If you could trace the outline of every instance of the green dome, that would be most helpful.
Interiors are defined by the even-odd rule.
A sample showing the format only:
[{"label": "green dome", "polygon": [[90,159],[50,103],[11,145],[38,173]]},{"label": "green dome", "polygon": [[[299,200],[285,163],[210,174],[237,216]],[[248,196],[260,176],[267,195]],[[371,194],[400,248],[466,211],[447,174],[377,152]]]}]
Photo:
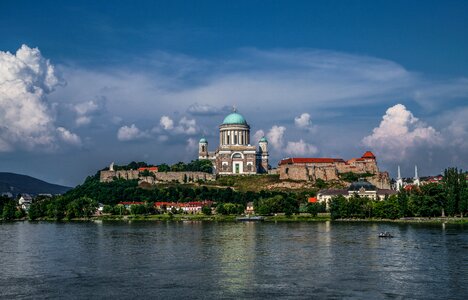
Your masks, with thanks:
[{"label": "green dome", "polygon": [[205,138],[201,138],[199,142],[200,143],[207,143],[207,140]]},{"label": "green dome", "polygon": [[264,142],[268,143],[268,142],[266,138],[267,137],[263,137],[258,141],[260,142]]},{"label": "green dome", "polygon": [[225,118],[223,122],[223,125],[232,124],[238,124],[247,125],[247,123],[244,117],[240,114],[236,112],[234,112],[225,117]]}]

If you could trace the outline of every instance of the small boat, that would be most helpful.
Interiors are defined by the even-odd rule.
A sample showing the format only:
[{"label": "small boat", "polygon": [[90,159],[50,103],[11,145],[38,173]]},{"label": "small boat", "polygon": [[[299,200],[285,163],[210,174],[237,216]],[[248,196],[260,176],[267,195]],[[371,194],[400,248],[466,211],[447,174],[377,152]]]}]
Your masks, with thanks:
[{"label": "small boat", "polygon": [[264,217],[260,216],[245,216],[241,217],[237,217],[236,220],[239,221],[263,221],[264,219]]},{"label": "small boat", "polygon": [[393,235],[389,232],[380,232],[379,235],[380,238],[393,238]]}]

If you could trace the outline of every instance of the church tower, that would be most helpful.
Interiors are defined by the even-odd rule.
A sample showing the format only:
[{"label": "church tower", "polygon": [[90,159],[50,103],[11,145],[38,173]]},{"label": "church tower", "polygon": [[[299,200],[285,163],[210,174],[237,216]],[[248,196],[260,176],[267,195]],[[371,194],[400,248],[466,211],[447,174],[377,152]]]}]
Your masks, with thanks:
[{"label": "church tower", "polygon": [[420,184],[420,179],[419,179],[417,166],[415,164],[415,175],[413,179],[413,185],[419,186]]},{"label": "church tower", "polygon": [[206,139],[205,138],[201,138],[199,142],[199,153],[198,158],[201,159],[209,159],[208,148],[208,143]]},{"label": "church tower", "polygon": [[396,188],[397,192],[399,190],[403,187],[403,181],[401,176],[400,167],[399,165],[398,168],[398,175],[396,183]]},{"label": "church tower", "polygon": [[259,148],[257,154],[257,161],[258,173],[268,173],[268,160],[269,156],[268,151],[268,142],[266,138],[262,137],[259,141]]}]

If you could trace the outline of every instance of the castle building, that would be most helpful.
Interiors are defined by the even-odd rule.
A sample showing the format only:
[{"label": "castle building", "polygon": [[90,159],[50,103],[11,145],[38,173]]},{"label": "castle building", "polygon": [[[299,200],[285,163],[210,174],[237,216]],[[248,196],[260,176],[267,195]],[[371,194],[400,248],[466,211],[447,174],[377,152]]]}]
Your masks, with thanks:
[{"label": "castle building", "polygon": [[358,158],[353,158],[346,161],[341,158],[286,158],[280,161],[278,167],[281,180],[309,181],[314,182],[318,179],[326,181],[336,180],[340,180],[340,176],[345,173],[351,172],[357,174],[367,175],[367,180],[380,189],[386,189],[390,188],[390,181],[388,172],[383,172],[379,171],[375,155],[372,152],[368,151]]},{"label": "castle building", "polygon": [[258,142],[258,146],[251,145],[250,132],[250,127],[244,117],[235,110],[225,117],[223,122],[219,127],[219,147],[213,152],[208,152],[208,142],[205,138],[201,138],[199,142],[199,153],[198,158],[211,160],[213,163],[214,172],[221,175],[236,175],[247,174],[268,173],[268,140],[263,136]]}]

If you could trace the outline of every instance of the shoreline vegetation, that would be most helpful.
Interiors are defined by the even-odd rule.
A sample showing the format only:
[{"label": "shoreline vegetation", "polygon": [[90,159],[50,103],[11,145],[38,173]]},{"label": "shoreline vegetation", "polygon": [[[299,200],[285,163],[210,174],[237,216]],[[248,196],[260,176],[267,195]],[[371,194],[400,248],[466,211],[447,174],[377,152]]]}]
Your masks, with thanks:
[{"label": "shoreline vegetation", "polygon": [[[11,221],[26,221],[34,223],[42,221],[49,222],[58,222],[65,223],[70,222],[115,221],[154,221],[177,222],[246,222],[237,220],[238,217],[242,217],[242,215],[221,215],[185,214],[161,214],[157,215],[108,215],[92,216],[88,218],[81,218],[63,219],[59,220],[45,217],[36,219],[32,221],[25,218],[17,219]],[[324,214],[320,216],[315,216],[299,214],[290,216],[283,215],[271,216],[263,216],[262,222],[315,222],[325,222],[329,221],[337,223],[355,223],[359,222],[376,223],[427,224],[468,224],[468,217],[409,217],[397,219],[360,218],[332,219],[329,214]],[[258,221],[247,221],[250,222],[260,222]]]},{"label": "shoreline vegetation", "polygon": [[[381,200],[355,193],[347,195],[338,195],[324,201],[316,198],[319,189],[335,187],[333,183],[323,182],[318,180],[311,186],[302,186],[297,189],[272,187],[273,182],[279,181],[278,175],[232,176],[221,176],[209,184],[203,181],[188,184],[177,182],[149,185],[145,185],[137,180],[115,179],[110,182],[101,182],[99,172],[87,178],[84,183],[62,195],[51,196],[39,195],[26,206],[22,197],[16,199],[0,196],[0,219],[5,221],[14,220],[140,220],[183,221],[232,221],[245,214],[254,214],[266,221],[280,222],[351,221],[417,223],[425,222],[452,223],[467,223],[468,209],[468,174],[456,168],[445,169],[443,180],[439,183],[427,183],[400,189],[397,194],[388,196]],[[129,168],[138,163],[130,163]]]}]

